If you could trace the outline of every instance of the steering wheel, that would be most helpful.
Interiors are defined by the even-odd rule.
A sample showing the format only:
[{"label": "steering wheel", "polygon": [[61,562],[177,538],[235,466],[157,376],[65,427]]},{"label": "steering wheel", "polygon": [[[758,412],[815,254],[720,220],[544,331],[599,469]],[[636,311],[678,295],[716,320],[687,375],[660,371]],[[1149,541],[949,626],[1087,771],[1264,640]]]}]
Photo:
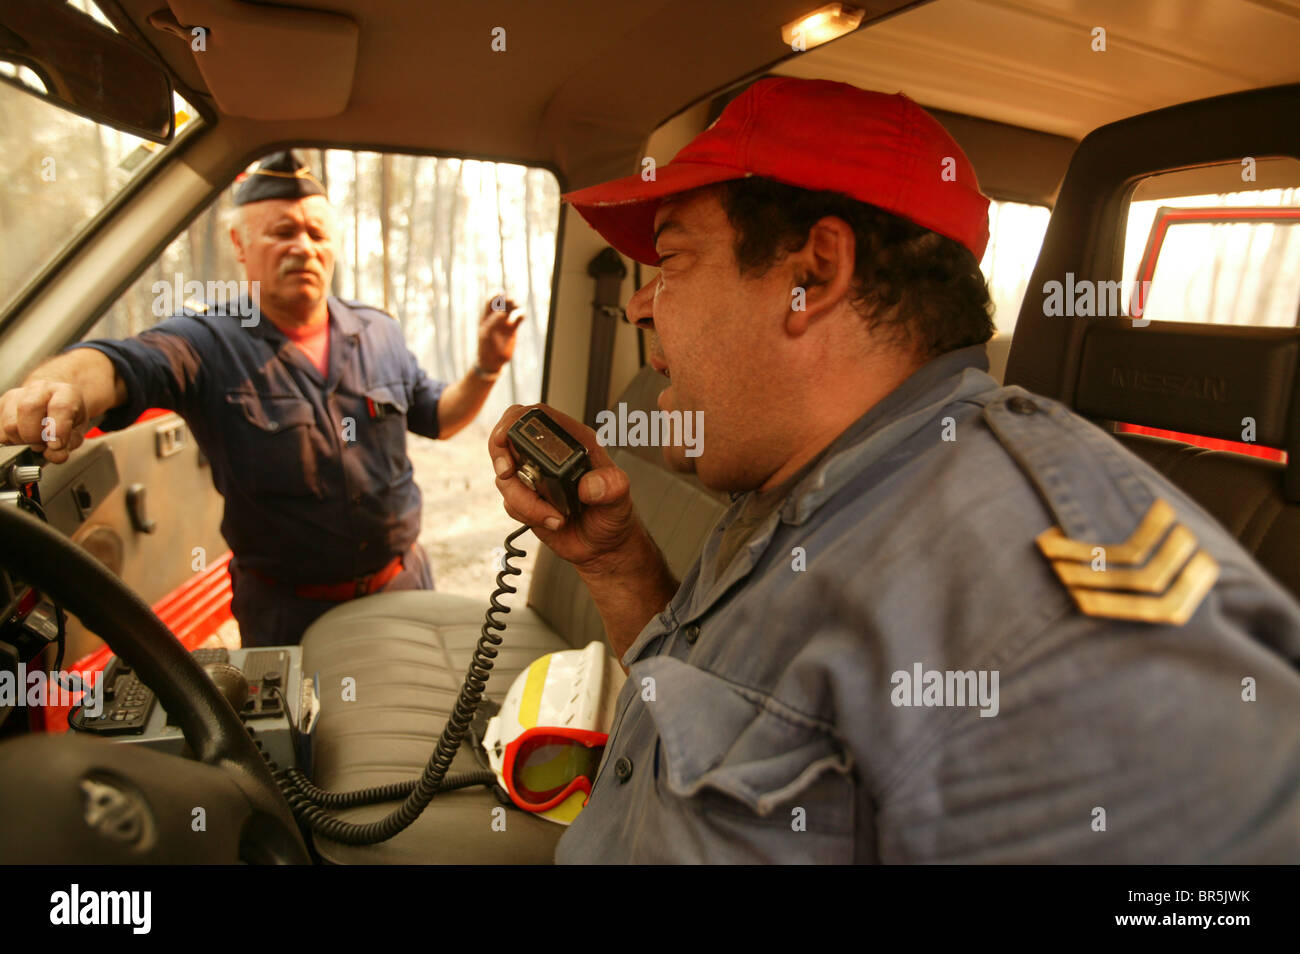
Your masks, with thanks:
[{"label": "steering wheel", "polygon": [[[288,805],[272,778],[271,772],[233,708],[172,633],[150,608],[94,557],[42,521],[14,507],[0,506],[0,567],[27,583],[76,616],[136,671],[178,725],[198,761],[220,770],[224,779],[234,783],[248,804],[237,806],[244,819],[239,846],[240,859],[254,863],[305,864],[311,860]],[[174,767],[175,760],[149,752],[126,752],[140,747],[99,742],[86,750],[100,753],[107,744],[134,775],[157,775],[157,757]],[[10,784],[28,785],[55,769],[48,766],[33,766]],[[60,790],[50,795],[51,806],[77,781],[54,778]],[[202,783],[207,797],[217,797],[217,790],[231,794],[228,785]],[[74,740],[59,737],[42,740],[42,752]],[[0,746],[0,752],[23,741],[18,739]]]}]

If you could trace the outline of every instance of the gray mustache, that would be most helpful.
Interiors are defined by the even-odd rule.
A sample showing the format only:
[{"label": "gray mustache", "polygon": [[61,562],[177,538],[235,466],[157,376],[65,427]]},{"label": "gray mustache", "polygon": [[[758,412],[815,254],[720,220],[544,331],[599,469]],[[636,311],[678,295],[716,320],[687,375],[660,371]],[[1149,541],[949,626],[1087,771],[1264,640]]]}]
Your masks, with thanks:
[{"label": "gray mustache", "polygon": [[318,276],[322,273],[305,259],[287,259],[281,266],[279,270],[279,275],[284,275],[291,271],[298,270],[306,270]]}]

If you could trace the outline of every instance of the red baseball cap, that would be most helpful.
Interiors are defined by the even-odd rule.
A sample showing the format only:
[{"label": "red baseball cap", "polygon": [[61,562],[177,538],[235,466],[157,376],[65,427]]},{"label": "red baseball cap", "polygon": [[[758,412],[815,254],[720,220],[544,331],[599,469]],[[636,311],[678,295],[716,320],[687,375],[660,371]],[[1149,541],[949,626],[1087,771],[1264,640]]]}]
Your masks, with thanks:
[{"label": "red baseball cap", "polygon": [[934,118],[904,94],[886,95],[838,82],[792,78],[765,78],[754,83],[727,106],[720,116],[647,181],[640,173],[563,195],[592,227],[620,252],[645,264],[658,264],[653,238],[653,219],[661,200],[695,188],[754,175],[806,189],[834,191],[878,207],[961,243],[980,260],[989,238],[988,199],[980,192],[974,169],[956,142]]}]

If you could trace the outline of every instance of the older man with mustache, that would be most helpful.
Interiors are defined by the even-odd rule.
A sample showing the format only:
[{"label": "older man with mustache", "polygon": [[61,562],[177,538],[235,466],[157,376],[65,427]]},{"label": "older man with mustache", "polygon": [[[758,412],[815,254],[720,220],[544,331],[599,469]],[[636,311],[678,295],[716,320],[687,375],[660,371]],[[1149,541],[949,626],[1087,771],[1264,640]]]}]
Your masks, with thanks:
[{"label": "older man with mustache", "polygon": [[337,603],[381,590],[433,588],[430,570],[418,542],[421,500],[404,444],[407,430],[433,438],[448,438],[473,420],[513,351],[518,324],[510,301],[489,302],[480,321],[477,365],[459,381],[448,385],[428,377],[407,348],[399,324],[382,311],[329,296],[338,223],[322,186],[290,151],[273,155],[237,184],[231,240],[248,281],[248,298],[189,309],[132,339],[85,342],[39,366],[21,386],[0,397],[0,442],[30,444],[52,462],[63,461],[82,441],[88,422],[105,413],[102,430],[126,428],[148,407],[164,407],[182,413],[212,466],[213,482],[226,501],[221,531],[232,549],[233,608],[245,647],[295,644],[312,621]]}]

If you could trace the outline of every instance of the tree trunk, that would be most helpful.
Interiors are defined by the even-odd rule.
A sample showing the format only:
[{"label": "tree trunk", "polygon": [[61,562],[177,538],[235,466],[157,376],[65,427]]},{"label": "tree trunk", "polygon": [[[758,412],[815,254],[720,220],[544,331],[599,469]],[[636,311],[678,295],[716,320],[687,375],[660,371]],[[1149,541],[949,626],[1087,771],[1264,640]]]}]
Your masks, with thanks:
[{"label": "tree trunk", "polygon": [[187,243],[186,241],[187,263],[184,272],[187,280],[192,278],[205,282],[212,279],[212,275],[203,275],[199,273],[199,266],[202,259],[202,236],[199,223],[196,219],[190,223],[186,230]]},{"label": "tree trunk", "polygon": [[[501,294],[509,296],[509,287],[507,282],[506,265],[506,248],[504,234],[504,223],[501,205],[500,172],[500,164],[493,164],[494,184],[496,188],[496,199],[500,262],[501,286]],[[513,360],[507,363],[509,374],[511,404],[517,403],[518,389],[515,366]]]},{"label": "tree trunk", "polygon": [[[326,190],[327,198],[329,198],[329,180],[326,150],[318,149],[318,160],[321,173],[321,186]],[[341,296],[341,281],[336,259],[336,266],[332,274],[330,294],[337,298]]]},{"label": "tree trunk", "polygon": [[[1245,322],[1238,317],[1236,324],[1266,325],[1269,307],[1276,292],[1286,284],[1282,280],[1288,242],[1291,236],[1287,227],[1274,224],[1269,244],[1262,258],[1259,283]],[[1255,254],[1255,239],[1263,233],[1259,226],[1253,226],[1248,261],[1257,261],[1260,257]]]},{"label": "tree trunk", "polygon": [[399,311],[399,318],[406,325],[408,317],[409,297],[411,279],[411,271],[414,260],[414,247],[417,235],[414,227],[419,206],[418,175],[420,157],[410,157],[409,194],[410,198],[406,216],[405,259],[403,269],[403,280]]},{"label": "tree trunk", "polygon": [[353,293],[354,300],[362,301],[361,277],[360,222],[361,214],[360,191],[360,169],[359,154],[354,151],[352,155],[354,164],[353,199],[353,275],[354,282]]},{"label": "tree trunk", "polygon": [[438,215],[440,205],[444,203],[442,188],[444,161],[434,158],[434,177],[431,206],[429,215],[430,253],[430,286],[428,294],[426,311],[429,317],[432,339],[430,345],[430,354],[439,379],[445,381],[449,380],[449,373],[443,358],[443,335],[438,323],[439,278],[438,271],[433,267],[436,261],[438,248],[439,222]]},{"label": "tree trunk", "polygon": [[[159,321],[164,320],[152,315],[152,307],[146,307],[137,321],[134,315],[128,334],[132,336],[140,333]],[[157,280],[170,285],[174,282],[174,276],[166,275],[162,255],[154,260],[153,269]],[[173,308],[169,316],[178,314],[184,306],[183,301],[172,301]],[[141,286],[141,292],[145,294],[146,288]]]},{"label": "tree trunk", "polygon": [[112,196],[107,150],[104,141],[104,130],[102,126],[95,125],[97,159],[99,170],[99,180],[101,196],[101,208],[108,203]]},{"label": "tree trunk", "polygon": [[392,293],[390,258],[390,243],[392,175],[392,155],[385,153],[380,156],[380,206],[379,213],[381,236],[382,262],[382,293],[384,310],[391,313],[395,297]]},{"label": "tree trunk", "polygon": [[215,274],[217,269],[217,244],[224,236],[220,235],[219,224],[220,199],[205,216],[206,223],[205,227],[206,239],[203,257],[203,269],[208,279],[226,278],[232,276],[219,276]]},{"label": "tree trunk", "polygon": [[[531,235],[533,223],[532,202],[532,170],[526,169],[524,175],[524,230],[525,246],[527,323],[532,327],[525,329],[532,338],[534,346],[531,350],[535,358],[535,367],[529,370],[536,375],[540,388],[540,375],[544,362],[542,351],[544,347],[544,338],[541,334],[541,317],[537,312],[532,258]],[[540,393],[535,396],[540,400]]]},{"label": "tree trunk", "polygon": [[[13,255],[0,256],[0,288],[5,289],[0,295],[7,299],[12,293],[11,288],[16,291],[18,268]],[[16,217],[11,207],[12,201],[9,196],[9,189],[0,189],[0,238],[9,242],[11,223]],[[4,95],[0,97],[0,129],[7,130],[14,129]],[[39,177],[41,170],[39,160],[25,172]],[[6,181],[15,171],[6,164],[4,171]],[[6,154],[5,160],[13,160],[13,154]]]},{"label": "tree trunk", "polygon": [[459,362],[455,331],[455,318],[456,306],[455,301],[454,270],[456,246],[456,222],[458,217],[462,188],[464,169],[464,160],[456,160],[458,168],[448,203],[449,210],[445,234],[446,238],[445,277],[447,329],[448,333],[444,336],[446,344],[446,365],[449,378],[459,376],[461,366]]}]

